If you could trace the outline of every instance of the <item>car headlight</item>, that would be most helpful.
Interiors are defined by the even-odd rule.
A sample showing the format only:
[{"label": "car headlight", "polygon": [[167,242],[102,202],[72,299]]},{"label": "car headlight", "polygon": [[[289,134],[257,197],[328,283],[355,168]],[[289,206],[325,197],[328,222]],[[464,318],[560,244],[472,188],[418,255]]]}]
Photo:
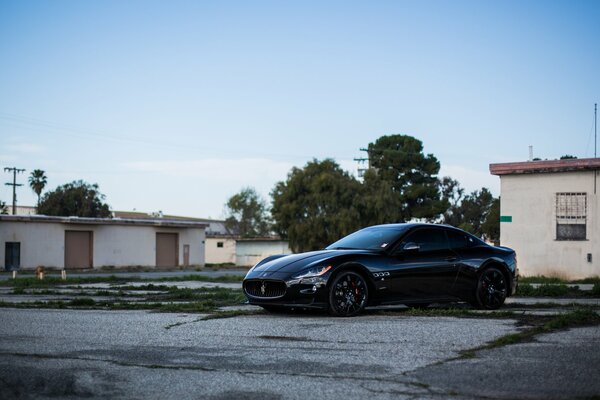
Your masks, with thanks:
[{"label": "car headlight", "polygon": [[297,274],[292,277],[296,279],[301,279],[321,276],[323,275],[327,272],[333,267],[331,266],[317,266],[319,267],[314,267],[304,270]]}]

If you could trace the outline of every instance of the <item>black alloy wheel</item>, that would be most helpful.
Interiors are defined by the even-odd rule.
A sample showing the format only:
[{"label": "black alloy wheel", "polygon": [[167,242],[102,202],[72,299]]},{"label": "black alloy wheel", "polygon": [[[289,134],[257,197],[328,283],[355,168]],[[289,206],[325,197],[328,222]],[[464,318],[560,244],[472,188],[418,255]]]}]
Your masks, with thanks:
[{"label": "black alloy wheel", "polygon": [[497,268],[491,267],[484,270],[479,277],[476,292],[476,301],[479,308],[488,309],[498,309],[504,302],[507,295],[507,282],[503,273]]},{"label": "black alloy wheel", "polygon": [[330,305],[330,314],[337,316],[348,317],[358,315],[365,307],[368,300],[368,287],[366,282],[360,274],[349,271],[341,273],[335,277],[331,286],[329,299]]}]

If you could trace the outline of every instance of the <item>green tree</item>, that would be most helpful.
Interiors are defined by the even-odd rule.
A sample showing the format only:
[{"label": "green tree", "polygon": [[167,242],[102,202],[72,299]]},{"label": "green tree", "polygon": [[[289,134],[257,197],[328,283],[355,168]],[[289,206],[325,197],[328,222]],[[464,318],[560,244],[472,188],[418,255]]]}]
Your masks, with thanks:
[{"label": "green tree", "polygon": [[577,159],[577,157],[572,155],[567,155],[569,154],[565,155],[564,155],[560,157],[561,160],[568,159]]},{"label": "green tree", "polygon": [[8,214],[8,208],[5,202],[0,200],[0,214]]},{"label": "green tree", "polygon": [[[399,222],[408,221],[414,218],[432,220],[439,216],[448,206],[447,202],[441,198],[440,189],[440,183],[437,176],[441,165],[433,154],[423,154],[423,146],[421,141],[411,136],[405,135],[391,135],[381,137],[374,142],[369,144],[368,151],[371,170],[375,173],[365,174],[364,185],[368,188],[376,188],[377,193],[386,193],[386,197],[396,198],[388,205],[380,202],[377,196],[367,191],[365,201],[365,208],[370,209],[364,222],[368,224],[383,222]],[[374,220],[370,219],[369,215],[381,216],[386,214],[385,220],[379,217]],[[392,210],[387,209],[392,206]],[[393,195],[389,193],[390,189]]]},{"label": "green tree", "polygon": [[450,206],[443,216],[443,222],[450,225],[458,227],[475,235],[492,241],[497,242],[499,238],[499,199],[495,198],[487,188],[482,188],[481,190],[473,192],[459,199],[460,203],[456,202]]},{"label": "green tree", "polygon": [[47,177],[45,175],[45,171],[38,169],[34,169],[31,173],[29,177],[29,184],[32,190],[37,194],[38,198],[37,204],[39,206],[41,198],[41,193],[46,185],[47,181]]},{"label": "green tree", "polygon": [[482,226],[482,230],[483,236],[497,245],[500,243],[500,198],[493,198],[492,204],[488,213]]},{"label": "green tree", "polygon": [[243,237],[263,237],[269,235],[270,231],[270,224],[267,206],[265,200],[258,194],[254,188],[247,187],[231,197],[226,204],[226,211],[227,217],[225,222],[227,229],[234,233]]},{"label": "green tree", "polygon": [[89,184],[81,180],[61,185],[53,191],[47,192],[42,198],[38,207],[38,213],[43,215],[60,216],[70,216],[87,217],[110,218],[111,214],[109,206],[104,202],[105,196],[99,192],[99,188],[97,184]]},{"label": "green tree", "polygon": [[459,226],[462,222],[463,216],[461,215],[459,205],[464,196],[464,189],[461,187],[459,182],[449,177],[443,177],[440,183],[442,198],[446,201],[449,206],[444,212],[442,216],[442,221],[446,224],[454,226]]},{"label": "green tree", "polygon": [[283,238],[287,238],[293,251],[298,252],[321,249],[342,237],[360,228],[360,215],[356,207],[361,194],[361,185],[356,179],[340,168],[336,162],[330,159],[326,159],[322,161],[314,160],[307,163],[302,169],[294,167],[289,173],[286,181],[277,183],[271,194],[273,202],[271,212],[275,223],[274,228]]}]

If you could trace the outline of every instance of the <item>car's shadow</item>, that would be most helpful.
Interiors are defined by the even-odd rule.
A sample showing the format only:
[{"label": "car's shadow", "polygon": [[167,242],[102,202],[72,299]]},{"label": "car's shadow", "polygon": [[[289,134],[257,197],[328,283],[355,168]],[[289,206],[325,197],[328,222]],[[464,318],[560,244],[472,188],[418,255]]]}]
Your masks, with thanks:
[{"label": "car's shadow", "polygon": [[[404,305],[392,305],[368,307],[360,314],[356,317],[366,316],[387,315],[405,315],[409,316],[428,315],[446,315],[459,314],[462,312],[467,312],[474,309],[469,303],[435,303],[425,307],[412,307]],[[265,311],[266,314],[293,317],[305,316],[310,317],[325,317],[329,318],[332,316],[325,310],[301,307],[287,308],[275,311]]]}]

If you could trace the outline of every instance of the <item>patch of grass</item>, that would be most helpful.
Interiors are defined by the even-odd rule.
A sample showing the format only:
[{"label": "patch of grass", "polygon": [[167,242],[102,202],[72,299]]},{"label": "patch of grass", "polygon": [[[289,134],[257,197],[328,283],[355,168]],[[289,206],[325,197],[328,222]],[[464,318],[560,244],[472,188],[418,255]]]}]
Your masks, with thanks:
[{"label": "patch of grass", "polygon": [[519,277],[519,283],[529,283],[552,284],[564,284],[568,283],[581,284],[593,284],[600,283],[600,276],[589,277],[584,279],[572,280],[570,281],[562,278],[556,277],[548,277],[541,275],[543,276],[535,276]]},{"label": "patch of grass", "polygon": [[213,288],[200,288],[196,289],[172,287],[168,289],[168,293],[154,294],[148,295],[147,299],[151,301],[204,301],[208,299],[212,300],[220,304],[223,303],[224,305],[235,304],[239,304],[245,301],[245,297],[240,289],[231,289],[215,287]]},{"label": "patch of grass", "polygon": [[227,262],[228,263],[207,263],[205,264],[205,268],[227,268],[236,267],[236,264]]},{"label": "patch of grass", "polygon": [[[4,302],[0,307],[35,308],[83,308],[125,310],[152,310],[162,312],[187,312],[210,313],[221,307],[243,304],[246,299],[241,290],[237,289],[215,288],[189,289],[180,289],[173,287],[165,294],[149,295],[146,302],[106,301],[98,301],[88,297],[79,298],[68,301],[51,301],[45,302],[39,301],[23,303],[12,303]],[[81,295],[90,296],[86,292]]]},{"label": "patch of grass", "polygon": [[496,310],[488,312],[481,312],[469,308],[455,307],[450,307],[446,308],[427,308],[423,309],[415,308],[411,308],[400,310],[378,310],[373,313],[379,315],[406,316],[446,317],[484,318],[510,318],[516,315],[513,311],[500,310]]},{"label": "patch of grass", "polygon": [[572,281],[572,283],[587,284],[592,284],[596,285],[596,284],[600,285],[600,276],[596,276],[594,277],[590,277],[578,280]]},{"label": "patch of grass", "polygon": [[556,309],[581,309],[600,310],[600,305],[590,304],[579,304],[574,302],[572,303],[566,304],[547,302],[541,303],[528,304],[516,303],[511,303],[503,305],[503,309]]},{"label": "patch of grass", "polygon": [[172,282],[175,281],[192,281],[215,282],[230,282],[241,283],[244,277],[243,275],[232,275],[228,274],[226,275],[217,276],[195,275],[191,275],[168,277],[156,278],[140,279],[143,281]]},{"label": "patch of grass", "polygon": [[218,311],[208,315],[204,316],[201,320],[207,320],[225,318],[230,318],[238,316],[251,315],[264,314],[264,310],[253,311],[255,310],[229,310],[225,311]]},{"label": "patch of grass", "polygon": [[[598,325],[600,324],[600,315],[595,311],[587,309],[578,309],[567,313],[549,317],[536,317],[537,324],[520,332],[502,336],[482,346],[461,352],[460,358],[472,358],[475,352],[479,350],[490,349],[520,343],[531,341],[538,335],[575,327]],[[531,315],[527,321],[533,321]]]},{"label": "patch of grass", "polygon": [[24,288],[20,287],[14,287],[12,293],[14,295],[20,295],[25,294],[25,292]]},{"label": "patch of grass", "polygon": [[598,283],[594,283],[594,285],[591,291],[592,295],[596,296],[600,296],[600,282]]},{"label": "patch of grass", "polygon": [[143,285],[112,285],[113,288],[117,288],[121,291],[137,291],[135,290],[144,291],[168,291],[174,288],[178,288],[175,286],[160,285],[150,284]]},{"label": "patch of grass", "polygon": [[551,284],[545,283],[541,284],[537,287],[533,287],[531,284],[525,283],[520,283],[517,288],[516,296],[535,297],[597,297],[600,293],[600,289],[589,291],[581,291],[578,286],[568,286],[565,284]]},{"label": "patch of grass", "polygon": [[548,277],[541,275],[543,276],[537,276],[519,277],[519,284],[524,283],[531,283],[550,284],[554,284],[567,283],[569,282],[561,278],[555,277]]},{"label": "patch of grass", "polygon": [[64,281],[59,277],[55,277],[47,276],[42,280],[32,277],[12,279],[0,281],[0,286],[9,286],[27,288],[37,288],[52,287],[58,285],[71,284],[69,285],[89,283],[105,283],[126,282],[130,280],[127,278],[119,278],[113,275],[109,276],[99,277],[84,277],[68,278]]},{"label": "patch of grass", "polygon": [[189,275],[155,278],[131,277],[118,277],[114,275],[107,276],[87,277],[68,277],[65,281],[58,277],[47,276],[42,281],[34,277],[25,277],[0,281],[0,286],[9,286],[27,288],[44,288],[53,287],[59,285],[72,285],[85,284],[102,283],[123,284],[131,282],[169,282],[192,281],[241,283],[244,277],[243,275],[228,275],[218,276],[194,275]]},{"label": "patch of grass", "polygon": [[80,298],[71,300],[68,304],[69,306],[78,307],[88,307],[95,306],[97,302],[93,299],[88,297],[83,297],[85,298]]}]

